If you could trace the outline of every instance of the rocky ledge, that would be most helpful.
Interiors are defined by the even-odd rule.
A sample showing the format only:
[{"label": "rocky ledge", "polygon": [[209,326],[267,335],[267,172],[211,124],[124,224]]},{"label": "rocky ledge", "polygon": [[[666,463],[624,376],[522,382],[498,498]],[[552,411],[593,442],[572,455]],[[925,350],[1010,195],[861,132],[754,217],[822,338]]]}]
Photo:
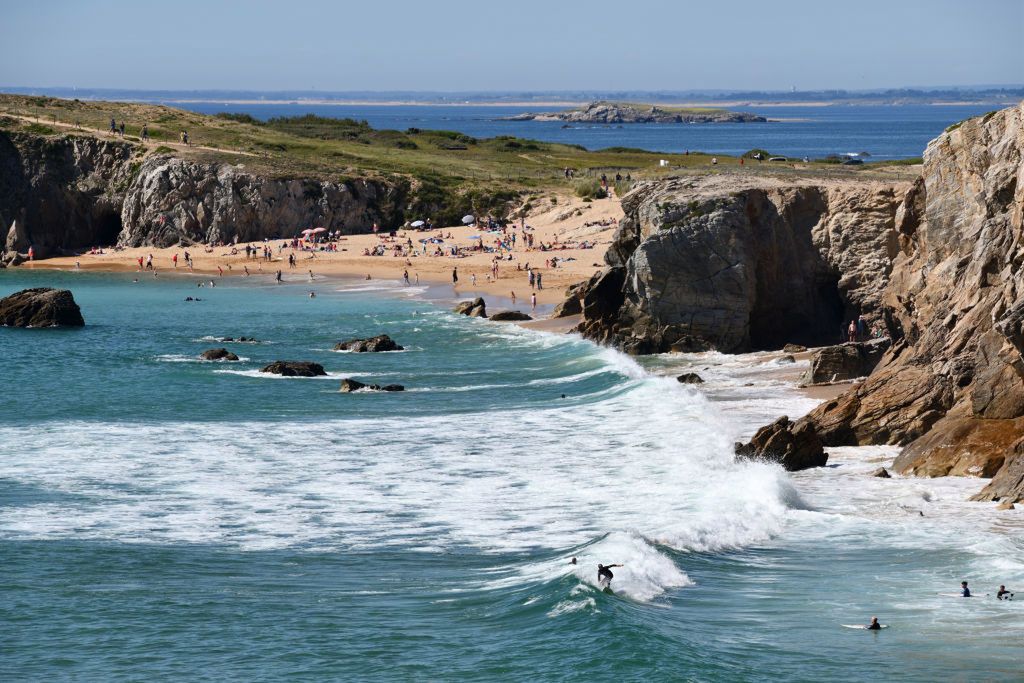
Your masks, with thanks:
[{"label": "rocky ledge", "polygon": [[267,373],[276,374],[287,377],[307,377],[326,376],[326,372],[320,364],[314,362],[300,361],[275,361],[262,368],[260,372]]},{"label": "rocky ledge", "polygon": [[31,328],[56,327],[64,326],[79,327],[85,324],[80,309],[69,290],[61,290],[49,288],[34,288],[24,290],[0,299],[0,326]]},{"label": "rocky ledge", "polygon": [[560,121],[568,123],[589,123],[612,124],[645,123],[732,123],[767,122],[767,118],[755,114],[715,109],[705,109],[667,108],[651,105],[604,102],[593,102],[581,108],[555,112],[527,113],[509,117],[505,120],[529,121]]},{"label": "rocky ledge", "polygon": [[404,350],[404,347],[393,341],[387,334],[374,336],[370,338],[357,338],[337,343],[334,348],[335,351],[347,351],[360,353],[369,352],[376,352],[399,351]]}]

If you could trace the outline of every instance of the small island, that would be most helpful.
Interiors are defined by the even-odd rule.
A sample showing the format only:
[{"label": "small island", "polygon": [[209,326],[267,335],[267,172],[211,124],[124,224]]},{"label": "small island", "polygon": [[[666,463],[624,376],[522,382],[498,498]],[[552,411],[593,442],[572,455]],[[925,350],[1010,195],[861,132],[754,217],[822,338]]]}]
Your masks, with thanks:
[{"label": "small island", "polygon": [[663,106],[631,103],[621,103],[597,101],[578,108],[555,112],[525,113],[505,118],[504,120],[523,121],[560,121],[568,123],[589,123],[612,124],[639,123],[734,123],[767,122],[767,118],[756,114],[730,111],[725,109]]}]

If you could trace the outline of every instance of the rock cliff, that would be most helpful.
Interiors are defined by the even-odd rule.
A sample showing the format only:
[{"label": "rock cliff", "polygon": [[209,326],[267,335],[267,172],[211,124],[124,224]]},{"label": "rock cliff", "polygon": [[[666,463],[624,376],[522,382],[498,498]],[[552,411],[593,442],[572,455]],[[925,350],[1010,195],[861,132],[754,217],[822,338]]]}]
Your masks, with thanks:
[{"label": "rock cliff", "polygon": [[223,163],[200,163],[164,155],[143,156],[141,148],[129,143],[78,136],[46,136],[0,131],[0,225],[5,231],[4,250],[23,253],[32,245],[38,258],[95,245],[154,246],[230,241],[237,235],[241,241],[292,236],[301,228],[315,225],[351,233],[368,231],[373,223],[395,225],[411,197],[409,183],[362,178],[341,182],[306,179],[271,178],[246,172],[242,167]]},{"label": "rock cliff", "polygon": [[814,424],[826,445],[879,444],[907,445],[893,465],[901,472],[932,476],[959,474],[995,477],[977,498],[984,500],[1024,500],[1024,275],[1024,235],[1022,229],[1024,154],[1024,104],[954,126],[927,146],[922,177],[907,196],[897,221],[899,251],[882,298],[883,316],[895,344],[864,383],[813,411],[805,420]]},{"label": "rock cliff", "polygon": [[609,269],[572,294],[582,300],[583,321],[578,328],[585,336],[636,353],[714,348],[726,352],[782,347],[787,341],[814,346],[839,341],[842,323],[862,313],[871,324],[881,320],[880,298],[899,249],[897,215],[908,187],[854,181],[824,185],[803,181],[784,183],[770,179],[742,180],[705,177],[643,183],[623,199],[624,217],[606,257]]}]

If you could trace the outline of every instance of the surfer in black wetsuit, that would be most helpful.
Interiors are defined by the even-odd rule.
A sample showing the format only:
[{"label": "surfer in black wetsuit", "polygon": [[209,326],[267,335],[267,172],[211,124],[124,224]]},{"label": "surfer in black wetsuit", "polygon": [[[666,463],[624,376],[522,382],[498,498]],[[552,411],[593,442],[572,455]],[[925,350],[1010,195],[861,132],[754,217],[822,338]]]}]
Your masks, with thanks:
[{"label": "surfer in black wetsuit", "polygon": [[624,566],[620,564],[603,565],[599,563],[598,566],[598,580],[599,584],[603,580],[609,584],[614,577],[613,573],[611,572],[611,568]]},{"label": "surfer in black wetsuit", "polygon": [[865,628],[868,630],[881,630],[881,626],[879,622],[877,617],[872,617],[870,624]]},{"label": "surfer in black wetsuit", "polygon": [[1008,600],[1012,599],[1014,594],[1006,589],[1005,590],[1005,585],[1000,585],[999,589],[997,593],[997,599],[1002,600]]},{"label": "surfer in black wetsuit", "polygon": [[968,587],[968,581],[961,581],[961,596],[966,598],[971,597],[971,593]]}]

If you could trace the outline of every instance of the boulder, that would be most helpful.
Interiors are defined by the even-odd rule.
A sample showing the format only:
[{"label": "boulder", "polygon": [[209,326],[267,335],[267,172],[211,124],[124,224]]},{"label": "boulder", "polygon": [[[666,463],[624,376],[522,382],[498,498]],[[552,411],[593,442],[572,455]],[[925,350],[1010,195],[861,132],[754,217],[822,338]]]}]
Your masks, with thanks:
[{"label": "boulder", "polygon": [[871,474],[872,477],[881,478],[891,478],[891,476],[887,470],[883,467],[884,468],[879,468],[873,471]]},{"label": "boulder", "polygon": [[737,455],[744,458],[765,460],[781,464],[788,471],[795,471],[826,465],[828,457],[823,450],[823,445],[812,424],[802,420],[794,423],[784,416],[759,430],[747,444],[737,443],[735,449]]},{"label": "boulder", "polygon": [[1015,510],[1015,503],[1008,501],[1006,501],[999,504],[996,509],[1001,511],[1010,510]]},{"label": "boulder", "polygon": [[342,380],[339,391],[345,393],[349,393],[361,390],[366,390],[390,392],[400,392],[405,390],[404,385],[394,384],[383,385],[373,384],[366,384],[350,378]]},{"label": "boulder", "polygon": [[85,324],[80,309],[69,290],[61,290],[49,288],[34,288],[24,290],[0,299],[0,326],[41,328],[39,327],[81,326]]},{"label": "boulder", "polygon": [[456,313],[472,317],[487,318],[485,301],[479,297],[473,300],[460,302],[453,310]]},{"label": "boulder", "polygon": [[809,349],[805,346],[797,344],[787,343],[782,349],[784,353],[792,354],[805,352]]},{"label": "boulder", "polygon": [[326,376],[327,373],[321,365],[313,362],[301,361],[275,361],[262,368],[261,372],[281,375],[287,377],[305,377]]},{"label": "boulder", "polygon": [[780,365],[793,364],[797,361],[794,356],[789,354],[785,354],[775,359],[775,363]]},{"label": "boulder", "polygon": [[337,343],[334,348],[335,351],[349,351],[361,353],[366,352],[375,352],[398,351],[405,349],[393,341],[387,334],[366,338],[357,338]]},{"label": "boulder", "polygon": [[489,316],[489,319],[493,321],[524,321],[533,320],[532,316],[518,311],[506,310],[504,311],[500,311]]},{"label": "boulder", "polygon": [[869,375],[875,368],[890,345],[888,337],[867,342],[844,343],[839,345],[823,347],[812,354],[810,366],[803,376],[802,382],[807,385],[823,384],[844,381]]},{"label": "boulder", "polygon": [[240,357],[224,348],[218,348],[214,349],[209,349],[204,351],[200,354],[200,358],[204,360],[213,361],[221,360],[226,361],[238,361]]},{"label": "boulder", "polygon": [[677,382],[685,384],[701,384],[705,381],[697,373],[689,372],[681,374],[677,378]]}]

